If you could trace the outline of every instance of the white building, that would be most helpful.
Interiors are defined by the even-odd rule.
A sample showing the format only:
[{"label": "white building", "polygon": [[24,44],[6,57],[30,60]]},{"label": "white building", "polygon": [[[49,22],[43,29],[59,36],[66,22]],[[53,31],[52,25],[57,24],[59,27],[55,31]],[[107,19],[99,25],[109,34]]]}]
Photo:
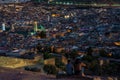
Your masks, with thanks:
[{"label": "white building", "polygon": [[0,0],[0,3],[18,3],[30,1],[31,0]]},{"label": "white building", "polygon": [[5,27],[5,23],[3,23],[2,26],[2,30],[5,31],[6,30]]}]

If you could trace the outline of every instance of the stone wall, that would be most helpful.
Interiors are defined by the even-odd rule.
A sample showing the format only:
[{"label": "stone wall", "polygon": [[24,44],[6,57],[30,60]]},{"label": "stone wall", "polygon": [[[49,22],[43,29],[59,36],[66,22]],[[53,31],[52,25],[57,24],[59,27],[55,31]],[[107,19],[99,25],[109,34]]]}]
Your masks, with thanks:
[{"label": "stone wall", "polygon": [[0,66],[3,67],[16,68],[25,67],[23,66],[33,65],[37,63],[38,62],[34,60],[24,59],[16,58],[10,57],[6,57],[0,56]]}]

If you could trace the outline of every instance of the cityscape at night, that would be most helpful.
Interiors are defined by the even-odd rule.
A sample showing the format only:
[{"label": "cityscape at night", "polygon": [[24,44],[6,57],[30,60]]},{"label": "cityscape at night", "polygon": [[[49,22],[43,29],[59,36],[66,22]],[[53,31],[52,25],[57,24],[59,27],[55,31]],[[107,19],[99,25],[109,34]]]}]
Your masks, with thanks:
[{"label": "cityscape at night", "polygon": [[0,80],[120,80],[120,68],[119,70],[120,64],[120,0],[0,0]]}]

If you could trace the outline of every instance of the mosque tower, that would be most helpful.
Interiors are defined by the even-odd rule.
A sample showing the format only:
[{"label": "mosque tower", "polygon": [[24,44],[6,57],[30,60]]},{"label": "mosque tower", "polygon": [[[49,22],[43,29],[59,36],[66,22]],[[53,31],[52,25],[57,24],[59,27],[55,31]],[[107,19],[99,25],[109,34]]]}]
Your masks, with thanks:
[{"label": "mosque tower", "polygon": [[36,20],[34,23],[34,32],[37,32],[38,30],[38,24]]}]

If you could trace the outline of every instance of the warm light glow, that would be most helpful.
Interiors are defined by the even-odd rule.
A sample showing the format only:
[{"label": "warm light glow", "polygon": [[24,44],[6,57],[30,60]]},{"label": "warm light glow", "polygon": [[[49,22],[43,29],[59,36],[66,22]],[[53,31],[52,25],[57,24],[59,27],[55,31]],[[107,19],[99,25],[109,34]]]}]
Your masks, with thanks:
[{"label": "warm light glow", "polygon": [[71,16],[68,15],[65,15],[64,18],[67,19]]},{"label": "warm light glow", "polygon": [[61,15],[59,14],[52,14],[52,17],[59,17]]},{"label": "warm light glow", "polygon": [[112,53],[107,54],[110,56],[112,56]]},{"label": "warm light glow", "polygon": [[57,15],[53,14],[52,13],[52,17],[55,17]]},{"label": "warm light glow", "polygon": [[114,42],[115,45],[120,46],[120,42]]}]

